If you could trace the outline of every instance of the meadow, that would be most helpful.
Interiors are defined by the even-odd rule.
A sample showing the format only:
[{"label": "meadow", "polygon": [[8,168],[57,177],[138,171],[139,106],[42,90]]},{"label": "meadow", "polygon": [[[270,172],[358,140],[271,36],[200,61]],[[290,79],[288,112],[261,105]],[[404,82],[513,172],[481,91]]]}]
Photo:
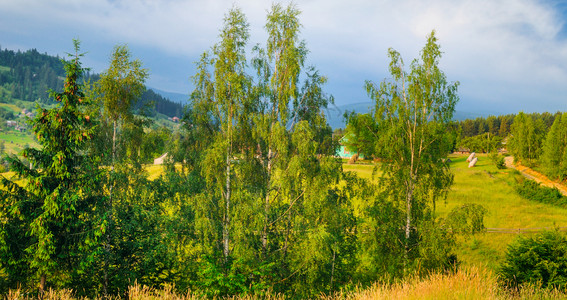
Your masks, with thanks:
[{"label": "meadow", "polygon": [[508,244],[517,237],[517,233],[511,233],[518,229],[531,229],[535,231],[545,228],[567,227],[567,209],[522,198],[514,191],[514,184],[523,177],[513,169],[498,170],[488,157],[480,155],[478,164],[473,168],[469,168],[465,156],[451,156],[452,162],[451,166],[454,176],[454,183],[445,201],[437,204],[436,211],[439,217],[445,216],[453,209],[462,205],[471,203],[483,205],[488,211],[484,219],[484,223],[487,228],[512,229],[503,233],[480,233],[468,236],[459,236],[457,254],[462,263],[469,266],[485,266],[492,270],[496,269],[502,260]]},{"label": "meadow", "polygon": [[26,146],[38,148],[39,144],[34,140],[32,135],[27,133],[11,131],[4,131],[0,133],[0,140],[4,142],[5,152],[10,154],[19,154],[24,148]]}]

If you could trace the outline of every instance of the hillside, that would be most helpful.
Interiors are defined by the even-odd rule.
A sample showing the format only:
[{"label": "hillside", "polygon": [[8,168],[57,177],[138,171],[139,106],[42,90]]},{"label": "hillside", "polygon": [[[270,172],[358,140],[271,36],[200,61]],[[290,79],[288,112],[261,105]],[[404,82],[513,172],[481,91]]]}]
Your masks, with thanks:
[{"label": "hillside", "polygon": [[[24,51],[15,51],[7,49],[0,49],[0,103],[14,104],[20,108],[29,108],[34,106],[25,103],[36,103],[52,104],[54,103],[49,97],[48,90],[60,91],[63,84],[64,69],[62,61],[60,57],[41,53],[35,49]],[[162,94],[154,91],[148,88],[140,98],[134,109],[138,109],[152,103],[151,108],[150,115],[157,113],[165,115],[169,117],[181,117],[183,110],[183,104],[179,101],[172,101]],[[94,81],[98,79],[98,75],[87,73],[84,79]],[[3,112],[0,117],[7,119]]]}]

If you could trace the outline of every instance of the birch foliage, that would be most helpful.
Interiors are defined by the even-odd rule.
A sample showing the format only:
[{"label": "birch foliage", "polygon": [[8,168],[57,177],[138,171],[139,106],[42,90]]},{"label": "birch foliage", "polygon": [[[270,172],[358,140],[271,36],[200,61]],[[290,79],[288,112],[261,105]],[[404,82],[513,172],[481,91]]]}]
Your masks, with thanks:
[{"label": "birch foliage", "polygon": [[377,124],[376,137],[376,154],[385,161],[381,166],[383,173],[381,180],[384,185],[384,191],[405,210],[405,229],[406,264],[415,253],[420,232],[420,227],[439,198],[445,195],[452,183],[453,176],[444,160],[451,149],[446,134],[458,99],[457,90],[458,82],[450,83],[439,67],[440,58],[442,53],[434,31],[428,36],[426,46],[422,49],[420,58],[412,61],[409,71],[406,71],[401,55],[393,49],[389,49],[391,80],[386,80],[377,85],[369,81],[365,85],[369,97],[375,101],[374,116]]}]

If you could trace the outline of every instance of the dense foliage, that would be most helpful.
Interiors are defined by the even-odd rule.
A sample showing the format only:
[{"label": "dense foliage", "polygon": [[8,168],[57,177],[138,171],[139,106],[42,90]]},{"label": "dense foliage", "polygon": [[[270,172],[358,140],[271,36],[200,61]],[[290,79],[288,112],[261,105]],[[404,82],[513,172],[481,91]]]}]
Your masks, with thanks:
[{"label": "dense foliage", "polygon": [[[367,81],[368,94],[376,103],[376,113],[366,120],[372,126],[372,152],[386,160],[381,185],[342,171],[341,161],[334,157],[337,146],[323,111],[334,99],[323,90],[328,79],[308,63],[308,48],[301,36],[300,11],[293,5],[274,4],[266,16],[267,40],[249,50],[250,29],[245,16],[237,7],[227,13],[216,44],[202,54],[193,78],[195,89],[179,130],[171,132],[134,113],[147,73],[139,60],[133,59],[125,45],[114,48],[109,67],[97,81],[82,86],[79,55],[67,63],[67,77],[63,92],[52,95],[60,104],[51,110],[40,109],[32,123],[42,148],[23,151],[32,167],[13,156],[9,165],[23,178],[23,184],[3,178],[1,210],[0,253],[0,292],[20,285],[29,290],[39,287],[73,288],[79,296],[121,295],[135,282],[155,288],[166,284],[207,297],[253,294],[261,296],[271,292],[297,298],[306,298],[380,281],[389,282],[414,273],[426,274],[433,270],[454,268],[457,262],[452,250],[455,240],[447,221],[434,218],[435,202],[442,198],[453,181],[445,157],[454,144],[450,122],[457,98],[457,83],[449,83],[438,67],[441,52],[434,33],[429,36],[420,58],[406,72],[398,52],[390,49],[392,81],[385,81],[379,88]],[[167,150],[166,172],[151,181],[140,164]],[[470,232],[482,227],[482,217],[465,209],[452,218]]]},{"label": "dense foliage", "polygon": [[519,235],[517,239],[508,246],[505,260],[500,269],[499,273],[501,282],[507,286],[514,288],[526,284],[532,284],[562,289],[567,288],[567,238],[564,233],[549,231],[531,236],[525,236]]}]

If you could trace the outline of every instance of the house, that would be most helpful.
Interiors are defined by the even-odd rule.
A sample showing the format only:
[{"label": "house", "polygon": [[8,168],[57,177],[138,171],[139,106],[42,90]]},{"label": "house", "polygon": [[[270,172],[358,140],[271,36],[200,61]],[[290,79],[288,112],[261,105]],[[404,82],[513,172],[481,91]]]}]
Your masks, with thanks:
[{"label": "house", "polygon": [[[339,144],[341,145],[336,154],[336,156],[340,157],[341,158],[350,159],[353,155],[358,154],[357,151],[349,151],[345,145],[344,144],[345,141],[348,141],[347,135],[345,135],[339,140]],[[362,159],[364,159],[364,155],[363,154],[359,154],[359,158]]]},{"label": "house", "polygon": [[15,127],[17,126],[17,122],[15,121],[7,120],[9,121],[6,121],[8,127]]}]

